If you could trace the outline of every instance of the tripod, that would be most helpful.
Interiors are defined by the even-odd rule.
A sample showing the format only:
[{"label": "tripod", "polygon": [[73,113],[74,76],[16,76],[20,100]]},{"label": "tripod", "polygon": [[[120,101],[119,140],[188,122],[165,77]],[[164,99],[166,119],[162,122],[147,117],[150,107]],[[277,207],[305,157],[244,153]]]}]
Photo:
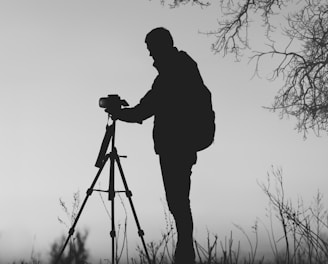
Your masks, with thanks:
[{"label": "tripod", "polygon": [[[99,169],[90,187],[86,192],[86,196],[78,213],[73,224],[68,233],[68,236],[57,258],[56,263],[58,263],[71,237],[74,233],[76,225],[79,219],[89,197],[93,192],[93,191],[104,192],[108,193],[108,198],[111,202],[111,232],[110,232],[112,247],[112,264],[116,263],[115,262],[115,239],[116,235],[115,226],[115,194],[118,192],[125,192],[130,204],[132,211],[138,230],[138,234],[141,239],[145,253],[147,259],[149,264],[152,264],[149,256],[144,238],[144,232],[141,228],[136,212],[135,208],[132,201],[132,193],[129,189],[127,183],[120,161],[120,157],[117,152],[115,145],[115,140],[116,120],[112,119],[112,123],[109,127],[108,123],[106,127],[106,132],[104,137],[102,143],[95,166]],[[93,189],[108,159],[110,160],[109,185],[108,190],[103,190]],[[117,164],[122,180],[125,190],[123,191],[116,191],[114,187],[114,183],[115,179],[114,174],[115,170],[114,169],[115,163]],[[112,141],[111,146],[111,152],[108,154],[106,153],[109,145],[110,141]]]}]

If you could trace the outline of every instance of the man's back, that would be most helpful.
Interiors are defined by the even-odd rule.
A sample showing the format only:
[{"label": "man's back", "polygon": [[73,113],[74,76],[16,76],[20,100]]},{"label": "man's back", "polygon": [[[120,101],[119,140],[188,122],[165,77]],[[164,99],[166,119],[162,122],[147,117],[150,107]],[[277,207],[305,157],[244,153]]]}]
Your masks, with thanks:
[{"label": "man's back", "polygon": [[170,57],[170,61],[159,66],[159,73],[154,82],[152,88],[140,102],[141,104],[145,104],[149,103],[153,109],[154,117],[154,129],[153,134],[156,153],[171,151],[172,148],[187,149],[192,148],[191,130],[196,112],[197,103],[197,99],[199,95],[199,89],[204,85],[196,64],[185,52],[176,50]]}]

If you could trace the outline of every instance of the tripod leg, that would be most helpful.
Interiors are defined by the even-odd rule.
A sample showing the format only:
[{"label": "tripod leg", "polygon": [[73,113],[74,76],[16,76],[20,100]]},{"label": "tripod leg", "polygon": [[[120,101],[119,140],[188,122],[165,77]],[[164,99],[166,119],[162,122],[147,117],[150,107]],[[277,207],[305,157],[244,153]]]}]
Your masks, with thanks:
[{"label": "tripod leg", "polygon": [[89,189],[87,190],[86,195],[86,196],[78,213],[75,219],[73,224],[68,233],[68,236],[57,258],[55,263],[57,264],[58,263],[72,235],[74,234],[75,228],[85,206],[89,197],[92,193],[95,185],[108,159],[108,157],[105,157],[105,159],[99,169]]},{"label": "tripod leg", "polygon": [[137,226],[138,232],[138,234],[141,239],[144,249],[147,259],[149,264],[151,264],[151,262],[146,245],[144,238],[144,232],[141,228],[136,212],[132,199],[132,193],[129,189],[127,183],[120,161],[119,157],[117,153],[117,151],[115,148],[115,159],[119,169],[123,183],[125,188],[125,192],[130,204],[135,221]]},{"label": "tripod leg", "polygon": [[115,162],[115,158],[113,148],[112,151],[110,154],[110,172],[109,189],[108,198],[111,202],[111,233],[110,231],[112,250],[112,263],[115,264],[115,239],[116,235],[115,226],[115,196],[114,179],[115,179],[114,175],[114,171],[115,167],[114,168]]}]

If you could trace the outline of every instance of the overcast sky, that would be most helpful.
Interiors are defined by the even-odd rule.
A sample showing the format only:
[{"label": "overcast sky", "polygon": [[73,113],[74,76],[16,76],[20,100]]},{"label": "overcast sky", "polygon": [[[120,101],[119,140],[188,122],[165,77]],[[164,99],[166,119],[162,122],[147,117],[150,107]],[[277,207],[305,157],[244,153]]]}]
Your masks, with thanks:
[{"label": "overcast sky", "polygon": [[[52,242],[69,230],[57,221],[58,216],[69,222],[59,204],[60,197],[71,207],[74,192],[80,191],[81,201],[97,172],[94,165],[105,130],[107,118],[103,110],[98,107],[98,98],[110,94],[118,94],[132,105],[136,104],[151,86],[156,74],[144,42],[145,35],[152,29],[159,26],[167,27],[171,31],[177,47],[188,52],[197,62],[205,83],[212,92],[216,115],[217,131],[214,145],[200,153],[192,177],[191,202],[195,226],[195,239],[205,239],[207,230],[218,235],[221,241],[233,231],[236,237],[240,236],[233,224],[238,224],[250,232],[257,216],[266,222],[265,211],[268,201],[256,182],[266,182],[267,174],[273,166],[282,167],[287,195],[293,199],[300,196],[309,203],[318,190],[327,186],[327,172],[328,140],[326,136],[318,138],[310,134],[307,141],[294,130],[295,119],[280,120],[278,115],[261,108],[271,104],[275,94],[281,85],[281,81],[269,82],[264,79],[251,78],[255,67],[246,58],[237,64],[232,56],[224,57],[211,53],[210,45],[215,39],[199,33],[215,29],[218,16],[216,4],[202,10],[199,6],[186,5],[174,10],[162,5],[157,1],[84,1],[30,1],[0,1],[0,29],[1,34],[0,51],[0,147],[0,213],[0,261],[23,258],[28,260],[32,252],[46,258]],[[149,119],[143,125],[118,123],[117,134],[117,146],[120,154],[129,156],[122,163],[133,198],[146,241],[158,241],[165,230],[165,199],[160,172],[158,158],[154,153],[151,135],[153,119]],[[76,228],[89,230],[88,247],[93,258],[97,260],[110,257],[110,222],[98,193],[93,193]],[[139,240],[133,218],[128,214],[130,254],[134,254],[134,250]],[[108,183],[108,170],[106,167],[97,185],[107,189]],[[117,223],[123,223],[125,215],[122,208],[117,208]],[[270,62],[262,69],[269,74]],[[104,195],[105,205],[110,209],[110,204]],[[253,41],[258,42],[263,40],[254,37]],[[127,200],[126,209],[130,212]]]}]

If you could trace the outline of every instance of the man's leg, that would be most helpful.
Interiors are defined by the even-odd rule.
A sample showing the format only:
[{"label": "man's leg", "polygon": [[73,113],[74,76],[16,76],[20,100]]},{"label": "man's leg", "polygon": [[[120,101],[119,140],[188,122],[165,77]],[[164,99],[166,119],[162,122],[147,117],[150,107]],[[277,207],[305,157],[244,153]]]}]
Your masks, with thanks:
[{"label": "man's leg", "polygon": [[193,244],[193,223],[189,197],[190,191],[190,183],[191,169],[196,160],[196,153],[188,153],[182,154],[178,155],[174,154],[160,155],[160,161],[163,179],[169,210],[174,216],[178,237],[177,245],[175,255],[175,261],[177,264],[182,263],[193,263],[195,259],[195,254]]}]

